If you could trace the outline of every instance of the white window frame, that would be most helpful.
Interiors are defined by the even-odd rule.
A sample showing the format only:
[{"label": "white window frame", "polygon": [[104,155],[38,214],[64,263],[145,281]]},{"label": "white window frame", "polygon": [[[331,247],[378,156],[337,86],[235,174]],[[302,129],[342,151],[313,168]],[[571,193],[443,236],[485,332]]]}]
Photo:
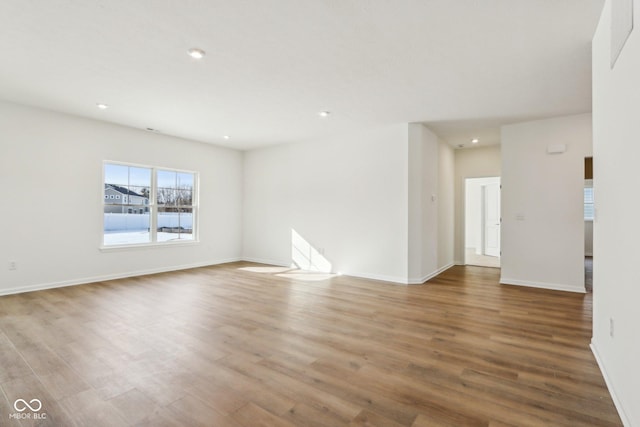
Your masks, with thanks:
[{"label": "white window frame", "polygon": [[[100,241],[99,250],[104,251],[121,250],[141,248],[181,246],[199,244],[199,199],[200,177],[199,172],[194,171],[161,166],[156,166],[126,162],[105,160],[102,165],[102,178],[101,183],[103,199],[101,201]],[[150,185],[148,203],[140,205],[148,208],[149,214],[150,241],[143,243],[136,243],[113,245],[104,245],[104,210],[105,206],[110,206],[103,201],[106,199],[105,188],[105,169],[107,164],[150,169],[151,171],[151,181]],[[191,207],[193,216],[192,223],[192,239],[188,240],[172,241],[157,241],[157,223],[158,207],[156,202],[157,192],[157,172],[159,170],[172,172],[194,174],[192,201]],[[131,203],[131,199],[127,202]]]}]

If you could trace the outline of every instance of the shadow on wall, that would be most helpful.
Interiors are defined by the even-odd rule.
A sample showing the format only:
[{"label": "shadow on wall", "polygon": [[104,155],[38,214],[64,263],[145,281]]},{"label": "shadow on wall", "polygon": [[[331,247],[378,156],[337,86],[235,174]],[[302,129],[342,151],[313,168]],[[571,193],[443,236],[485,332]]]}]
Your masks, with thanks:
[{"label": "shadow on wall", "polygon": [[300,270],[315,272],[330,273],[332,268],[332,264],[315,248],[295,230],[291,229],[292,264]]}]

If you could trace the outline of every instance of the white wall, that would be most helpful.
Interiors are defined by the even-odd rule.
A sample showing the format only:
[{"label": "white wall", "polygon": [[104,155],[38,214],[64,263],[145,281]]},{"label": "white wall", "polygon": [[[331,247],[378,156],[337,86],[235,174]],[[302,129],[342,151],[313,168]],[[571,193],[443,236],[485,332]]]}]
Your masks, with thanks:
[{"label": "white wall", "polygon": [[[593,118],[594,140],[594,195],[596,211],[594,226],[594,305],[592,345],[622,418],[627,426],[640,426],[640,406],[637,401],[640,388],[640,334],[638,328],[640,321],[638,306],[640,299],[640,270],[637,265],[640,254],[636,238],[640,234],[638,186],[639,179],[638,162],[640,155],[638,112],[640,108],[640,28],[635,28],[626,43],[613,70],[610,69],[610,0],[607,0],[593,43]],[[640,23],[640,7],[635,7],[634,22]],[[610,335],[610,319],[614,320],[614,335]]]},{"label": "white wall", "polygon": [[408,276],[408,126],[404,124],[373,129],[354,134],[313,142],[283,145],[245,152],[244,209],[244,259],[283,265],[291,265],[291,234],[293,229],[312,246],[324,254],[334,272],[405,283]]},{"label": "white wall", "polygon": [[438,150],[439,154],[438,172],[438,193],[437,197],[438,211],[438,272],[450,267],[454,264],[454,248],[455,184],[455,157],[453,148],[443,140],[439,140]]},{"label": "white wall", "polygon": [[466,178],[489,177],[496,177],[501,175],[501,152],[499,144],[492,146],[455,150],[455,222],[454,259],[456,264],[460,265],[464,265],[465,255],[465,183]]},{"label": "white wall", "polygon": [[452,148],[438,137],[423,124],[409,124],[408,157],[409,167],[408,176],[409,202],[408,217],[408,283],[422,283],[453,264],[453,187],[454,165]]},{"label": "white wall", "polygon": [[[592,155],[591,114],[582,114],[503,126],[502,131],[502,237],[501,282],[504,283],[580,292],[584,292],[584,219],[583,212],[584,158]],[[560,154],[547,154],[547,146],[551,144],[566,144],[567,152]]]},{"label": "white wall", "polygon": [[[87,282],[148,272],[169,270],[239,259],[241,255],[241,230],[243,153],[134,129],[8,103],[0,102],[0,184],[3,194],[0,222],[2,241],[0,248],[0,294],[24,291],[37,288]],[[101,252],[99,248],[102,240],[102,169],[104,159],[200,171],[200,243],[186,246]],[[17,270],[8,271],[8,260],[17,262]]]},{"label": "white wall", "polygon": [[404,283],[421,283],[453,263],[453,150],[422,124],[403,124],[378,128],[320,141],[285,145],[249,151],[245,155],[244,210],[244,258],[253,261],[282,265],[292,265],[292,247],[291,232],[295,232],[320,254],[324,256],[332,272]]}]

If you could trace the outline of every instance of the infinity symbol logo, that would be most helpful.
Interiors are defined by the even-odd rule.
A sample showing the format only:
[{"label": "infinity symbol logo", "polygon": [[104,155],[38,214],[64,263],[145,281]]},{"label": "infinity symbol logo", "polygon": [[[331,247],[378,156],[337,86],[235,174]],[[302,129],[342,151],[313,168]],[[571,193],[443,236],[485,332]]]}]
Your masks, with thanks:
[{"label": "infinity symbol logo", "polygon": [[[38,399],[33,399],[28,403],[23,399],[18,399],[14,402],[14,406],[15,410],[19,412],[23,412],[28,408],[33,412],[38,412],[42,408],[42,404],[40,400]],[[19,408],[19,403],[23,403],[22,404]],[[35,406],[31,406],[32,403]]]}]

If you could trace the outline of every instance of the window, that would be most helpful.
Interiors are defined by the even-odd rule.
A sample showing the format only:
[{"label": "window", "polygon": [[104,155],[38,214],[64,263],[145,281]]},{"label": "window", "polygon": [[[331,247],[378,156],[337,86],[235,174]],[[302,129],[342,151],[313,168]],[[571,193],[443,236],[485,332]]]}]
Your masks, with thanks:
[{"label": "window", "polygon": [[159,242],[178,239],[193,239],[193,234],[194,186],[195,174],[168,170],[157,170],[157,177],[156,201],[158,209],[158,234],[157,238]]},{"label": "window", "polygon": [[[197,214],[196,192],[197,174],[193,172],[173,170],[144,166],[105,162],[104,169],[103,243],[104,247],[143,244],[164,244],[175,242],[193,241],[195,234],[195,218]],[[117,193],[116,197],[111,193],[108,198],[106,192]]]},{"label": "window", "polygon": [[585,180],[584,193],[584,219],[590,221],[594,220],[594,200],[593,185],[592,180]]}]

